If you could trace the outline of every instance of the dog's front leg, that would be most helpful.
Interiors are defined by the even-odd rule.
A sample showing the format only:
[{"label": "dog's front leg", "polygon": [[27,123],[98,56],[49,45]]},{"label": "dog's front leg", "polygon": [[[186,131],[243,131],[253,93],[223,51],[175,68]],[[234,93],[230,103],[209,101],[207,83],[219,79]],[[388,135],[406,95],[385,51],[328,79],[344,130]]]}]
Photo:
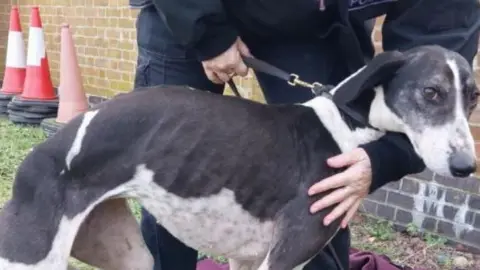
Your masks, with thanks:
[{"label": "dog's front leg", "polygon": [[100,204],[96,207],[82,225],[78,233],[72,248],[72,256],[83,262],[105,270],[149,270],[153,269],[153,258],[146,247],[137,222],[129,209],[125,199],[111,199]]},{"label": "dog's front leg", "polygon": [[265,259],[257,270],[302,270],[305,265],[315,256],[320,253],[337,232],[342,218],[335,220],[332,224],[327,227],[323,226],[321,222],[326,215],[333,210],[334,205],[326,208],[314,215],[311,215],[307,206],[312,203],[305,197],[298,197],[291,201],[281,212],[275,222],[272,245],[269,250]]}]

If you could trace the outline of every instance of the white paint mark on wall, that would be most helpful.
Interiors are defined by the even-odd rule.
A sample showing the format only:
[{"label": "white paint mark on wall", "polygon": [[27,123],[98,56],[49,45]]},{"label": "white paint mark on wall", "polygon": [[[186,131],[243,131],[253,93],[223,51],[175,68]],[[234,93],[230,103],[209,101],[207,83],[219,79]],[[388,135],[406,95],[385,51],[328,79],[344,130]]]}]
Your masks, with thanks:
[{"label": "white paint mark on wall", "polygon": [[[424,204],[426,205],[426,212],[429,213],[432,209],[432,208],[436,209],[437,207],[437,212],[438,210],[437,206],[439,205],[435,202],[438,200],[438,187],[429,183],[426,186],[427,189],[426,200],[424,200]],[[442,216],[443,214],[443,210],[442,212]],[[421,195],[423,194],[418,194]]]},{"label": "white paint mark on wall", "polygon": [[442,196],[441,197],[438,201],[438,204],[436,206],[436,216],[438,217],[442,217],[442,219],[445,215],[444,214],[444,208],[446,201],[446,192],[443,192]]},{"label": "white paint mark on wall", "polygon": [[470,194],[467,194],[466,199],[464,203],[458,207],[458,210],[454,218],[454,222],[453,227],[455,234],[457,238],[460,238],[463,233],[467,231],[471,231],[474,227],[470,224],[468,224],[467,215],[469,208],[468,204],[466,203],[468,202],[470,198]]},{"label": "white paint mark on wall", "polygon": [[426,215],[430,215],[434,213],[435,217],[452,223],[454,232],[456,237],[460,238],[464,232],[474,229],[472,224],[473,220],[468,220],[468,213],[470,209],[468,203],[470,196],[468,193],[465,201],[462,205],[454,205],[458,210],[452,220],[448,220],[445,216],[445,206],[450,204],[446,200],[446,192],[443,193],[440,198],[438,198],[439,192],[439,184],[434,181],[432,182],[427,182],[419,181],[419,189],[417,193],[413,195],[414,203],[414,208],[412,212],[412,216],[414,225],[421,229]]},{"label": "white paint mark on wall", "polygon": [[425,196],[424,196],[426,188],[427,188],[426,183],[422,182],[419,182],[419,189],[418,193],[414,195],[414,212],[412,212],[412,221],[414,225],[418,228],[421,228],[425,217],[425,215],[421,214],[419,214],[424,212]]}]

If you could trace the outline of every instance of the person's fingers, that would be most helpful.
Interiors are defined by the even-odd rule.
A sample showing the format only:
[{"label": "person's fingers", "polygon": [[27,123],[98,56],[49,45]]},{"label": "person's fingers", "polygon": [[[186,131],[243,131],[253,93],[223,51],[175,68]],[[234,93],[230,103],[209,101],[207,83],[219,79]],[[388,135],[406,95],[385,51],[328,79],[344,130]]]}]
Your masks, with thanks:
[{"label": "person's fingers", "polygon": [[352,206],[356,201],[357,197],[355,196],[350,196],[344,200],[331,211],[324,219],[324,225],[327,226],[333,221],[335,220],[347,212]]},{"label": "person's fingers", "polygon": [[236,57],[238,58],[230,59],[226,59],[218,63],[211,68],[212,71],[221,79],[228,79],[225,82],[229,80],[237,71],[237,67],[240,65],[241,61],[240,57]]},{"label": "person's fingers", "polygon": [[349,181],[349,177],[351,177],[351,174],[349,170],[344,171],[346,172],[339,173],[324,179],[312,185],[308,190],[308,195],[313,195],[321,193],[330,189],[332,189],[347,185]]},{"label": "person's fingers", "polygon": [[349,166],[361,160],[363,153],[362,154],[363,149],[358,148],[351,151],[332,157],[327,160],[327,164],[332,167],[336,168],[340,168],[344,167]]},{"label": "person's fingers", "polygon": [[237,66],[236,66],[234,71],[235,73],[236,74],[243,77],[247,75],[248,73],[248,68],[243,61],[244,60],[240,60],[240,61]]},{"label": "person's fingers", "polygon": [[251,53],[250,53],[249,49],[244,42],[240,39],[238,39],[237,43],[237,47],[241,55],[252,57]]},{"label": "person's fingers", "polygon": [[349,208],[347,213],[342,221],[341,226],[344,230],[348,225],[348,224],[355,214],[359,208],[361,204],[362,200],[361,198],[358,198],[353,205]]},{"label": "person's fingers", "polygon": [[230,76],[225,72],[220,71],[216,71],[215,73],[217,77],[221,80],[221,83],[225,83],[229,81],[231,77],[232,76]]},{"label": "person's fingers", "polygon": [[345,199],[351,195],[351,190],[348,186],[340,189],[338,189],[320,199],[313,203],[310,207],[310,212],[313,214],[323,209],[332,205],[340,202]]},{"label": "person's fingers", "polygon": [[206,70],[205,71],[206,75],[209,80],[216,84],[223,84],[223,81],[212,71],[208,69]]}]

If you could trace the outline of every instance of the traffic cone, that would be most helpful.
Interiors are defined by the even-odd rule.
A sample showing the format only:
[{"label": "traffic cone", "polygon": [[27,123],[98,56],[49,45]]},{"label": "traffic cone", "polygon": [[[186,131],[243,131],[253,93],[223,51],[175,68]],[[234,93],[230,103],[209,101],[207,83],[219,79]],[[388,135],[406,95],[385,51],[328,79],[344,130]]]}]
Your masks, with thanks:
[{"label": "traffic cone", "polygon": [[24,87],[21,97],[25,99],[40,100],[52,100],[57,98],[52,84],[48,59],[46,52],[44,34],[39,9],[38,7],[32,7],[31,12],[28,45],[26,75]]},{"label": "traffic cone", "polygon": [[26,74],[25,49],[18,8],[17,6],[12,6],[10,16],[10,21],[7,45],[5,70],[3,80],[0,91],[0,113],[5,113],[7,112],[6,108],[13,95],[17,95],[22,93]]},{"label": "traffic cone", "polygon": [[58,109],[58,100],[51,79],[43,32],[39,9],[38,7],[33,7],[31,10],[27,57],[26,62],[26,75],[22,94],[14,96],[8,104],[8,117],[10,121],[16,124],[20,124],[39,125],[43,119],[56,117]]},{"label": "traffic cone", "polygon": [[66,123],[79,114],[87,110],[88,106],[87,98],[83,86],[82,79],[77,59],[76,51],[69,25],[67,24],[63,24],[61,30],[60,74],[60,81],[58,89],[59,95],[59,106],[56,121],[60,123]]}]

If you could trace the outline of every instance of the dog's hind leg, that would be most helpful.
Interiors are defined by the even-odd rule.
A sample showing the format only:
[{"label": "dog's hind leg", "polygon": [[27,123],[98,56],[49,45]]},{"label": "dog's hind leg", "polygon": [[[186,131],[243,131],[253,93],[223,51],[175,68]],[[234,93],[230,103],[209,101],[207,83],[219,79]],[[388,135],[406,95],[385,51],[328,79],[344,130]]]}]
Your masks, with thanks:
[{"label": "dog's hind leg", "polygon": [[72,256],[81,261],[96,267],[106,270],[149,270],[153,269],[153,259],[146,246],[140,232],[139,226],[129,208],[125,199],[122,198],[118,199],[111,199],[104,202],[95,207],[80,228],[72,248]]}]

